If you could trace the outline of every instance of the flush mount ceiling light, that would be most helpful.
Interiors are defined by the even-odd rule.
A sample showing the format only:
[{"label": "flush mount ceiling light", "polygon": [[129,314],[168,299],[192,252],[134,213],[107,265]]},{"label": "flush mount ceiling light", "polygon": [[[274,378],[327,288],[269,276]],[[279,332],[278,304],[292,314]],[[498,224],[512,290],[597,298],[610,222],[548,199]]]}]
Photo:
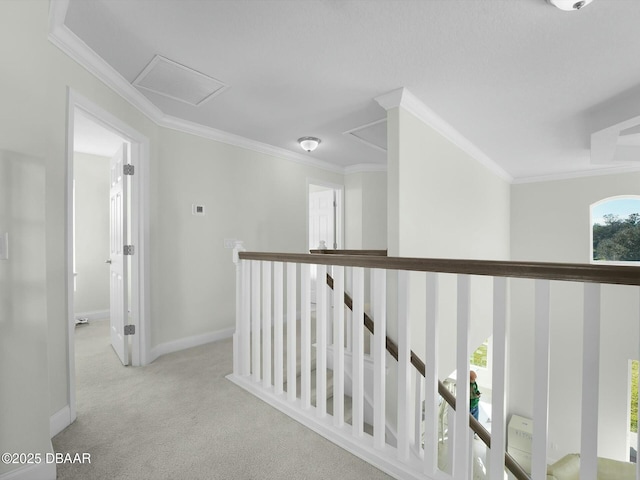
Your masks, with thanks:
[{"label": "flush mount ceiling light", "polygon": [[578,10],[582,8],[592,2],[594,0],[547,0],[548,3],[555,6],[560,9],[565,11],[569,11]]},{"label": "flush mount ceiling light", "polygon": [[308,137],[302,137],[298,139],[298,142],[302,148],[308,152],[311,152],[317,148],[317,146],[322,142],[319,138],[307,136]]}]

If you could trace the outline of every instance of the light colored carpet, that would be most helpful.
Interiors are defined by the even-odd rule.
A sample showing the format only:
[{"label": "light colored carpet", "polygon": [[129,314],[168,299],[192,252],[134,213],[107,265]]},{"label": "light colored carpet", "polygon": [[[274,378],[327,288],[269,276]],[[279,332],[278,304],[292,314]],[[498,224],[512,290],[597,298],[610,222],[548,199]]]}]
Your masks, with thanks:
[{"label": "light colored carpet", "polygon": [[231,340],[206,345],[164,356],[144,368],[122,367],[109,343],[108,321],[98,321],[76,327],[77,421],[53,439],[54,451],[65,453],[91,453],[91,464],[58,465],[58,479],[226,479],[390,479],[387,475],[338,447],[224,379],[232,370]]}]

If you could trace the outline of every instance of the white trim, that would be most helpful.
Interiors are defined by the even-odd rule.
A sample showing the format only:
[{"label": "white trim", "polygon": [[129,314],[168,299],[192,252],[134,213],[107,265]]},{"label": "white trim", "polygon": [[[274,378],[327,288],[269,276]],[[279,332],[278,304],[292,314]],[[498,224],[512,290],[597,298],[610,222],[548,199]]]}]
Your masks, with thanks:
[{"label": "white trim", "polygon": [[[43,457],[42,463],[23,466],[0,475],[0,480],[55,480],[57,476],[56,467],[56,463],[47,463]],[[54,451],[51,442],[49,452],[42,452],[45,457],[47,453],[54,454]]]},{"label": "white trim", "polygon": [[453,127],[439,116],[405,88],[400,88],[390,92],[376,97],[375,101],[387,110],[392,108],[401,107],[414,115],[439,133],[459,148],[504,180],[511,182],[513,177]]},{"label": "white trim", "polygon": [[345,168],[285,149],[257,141],[192,122],[163,114],[161,118],[151,118],[159,126],[194,135],[204,138],[254,151],[260,153],[296,162],[304,165],[318,168],[335,173],[343,173]]},{"label": "white trim", "polygon": [[132,186],[131,203],[132,207],[131,230],[131,239],[137,250],[132,260],[131,277],[132,302],[130,309],[139,333],[131,338],[132,350],[132,365],[139,366],[149,363],[148,356],[150,340],[149,323],[150,307],[148,247],[150,231],[148,213],[150,204],[148,171],[149,157],[149,140],[144,136],[72,89],[68,88],[66,153],[67,157],[66,201],[66,259],[67,273],[66,277],[67,301],[67,352],[70,422],[76,420],[75,353],[74,339],[75,323],[73,280],[73,206],[72,189],[74,173],[74,121],[76,109],[89,118],[127,141],[131,147],[131,162],[136,168],[136,174],[131,178]]},{"label": "white trim", "polygon": [[382,172],[387,172],[387,164],[359,164],[348,166],[344,168],[344,175],[347,175],[357,173]]},{"label": "white trim", "polygon": [[639,172],[640,170],[640,165],[632,165],[630,166],[608,167],[603,168],[561,173],[546,175],[514,178],[511,183],[514,184],[520,184],[544,182],[551,181],[568,180],[580,178],[628,173]]},{"label": "white trim", "polygon": [[[260,384],[254,383],[250,376],[244,377],[231,374],[225,377],[229,380],[278,410],[342,448],[395,478],[400,478],[410,480],[424,480],[422,461],[414,457],[409,460],[409,465],[404,464],[397,459],[396,449],[387,444],[380,449],[373,447],[373,437],[366,435],[354,438],[351,425],[346,424],[339,428],[333,427],[333,418],[330,414],[320,418],[316,412],[316,407],[311,406],[308,410],[300,410],[300,398],[291,403],[286,400],[286,393],[277,395],[270,391],[264,391]],[[448,474],[438,471],[432,478],[438,480],[452,478]]]},{"label": "white trim", "polygon": [[86,318],[93,321],[98,320],[104,320],[110,317],[110,310],[96,310],[98,311],[80,312],[75,313],[74,317],[75,319],[80,318]]},{"label": "white trim", "polygon": [[152,348],[150,352],[150,362],[154,361],[161,356],[194,347],[226,339],[232,337],[235,331],[235,325],[234,327],[198,335],[191,336],[160,344]]},{"label": "white trim", "polygon": [[67,405],[50,417],[50,433],[51,439],[66,428],[72,423],[71,418],[69,405]]}]

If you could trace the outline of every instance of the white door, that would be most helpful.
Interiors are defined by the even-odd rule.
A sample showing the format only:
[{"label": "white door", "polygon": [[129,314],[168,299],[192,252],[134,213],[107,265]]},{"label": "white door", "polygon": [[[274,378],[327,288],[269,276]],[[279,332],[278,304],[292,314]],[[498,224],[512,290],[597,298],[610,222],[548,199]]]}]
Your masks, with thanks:
[{"label": "white door", "polygon": [[320,241],[325,241],[327,249],[334,249],[338,247],[335,244],[336,240],[335,233],[335,209],[334,202],[335,198],[333,189],[326,189],[328,190],[315,191],[309,192],[309,249],[318,249]]},{"label": "white door", "polygon": [[127,239],[127,182],[124,173],[124,166],[127,162],[127,145],[123,144],[110,162],[110,177],[111,181],[110,188],[110,333],[112,346],[124,366],[129,364],[129,352],[127,338],[124,333],[124,327],[128,318],[127,294],[128,290],[127,282],[128,278],[127,263],[127,258],[124,254],[124,245]]},{"label": "white door", "polygon": [[[335,195],[333,189],[325,189],[327,190],[309,191],[309,249],[318,249],[320,241],[324,241],[327,249],[333,249],[337,248],[335,244],[336,240],[335,233]],[[311,302],[315,304],[316,294],[316,266],[311,264],[310,271],[310,276],[311,284],[310,288]]]}]

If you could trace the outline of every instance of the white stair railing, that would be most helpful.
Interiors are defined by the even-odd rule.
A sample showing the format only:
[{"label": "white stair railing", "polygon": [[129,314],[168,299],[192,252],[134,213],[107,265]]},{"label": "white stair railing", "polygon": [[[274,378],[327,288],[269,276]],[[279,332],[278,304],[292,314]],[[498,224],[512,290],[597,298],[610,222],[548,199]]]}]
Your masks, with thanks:
[{"label": "white stair railing", "polygon": [[[506,369],[508,277],[530,278],[535,280],[535,327],[534,424],[531,479],[546,479],[549,403],[550,279],[583,282],[585,287],[584,365],[590,380],[582,382],[586,389],[597,385],[599,353],[597,340],[600,326],[600,283],[640,285],[636,271],[589,266],[392,258],[374,256],[247,253],[239,243],[233,253],[236,264],[236,327],[232,381],[329,439],[395,477],[413,479],[505,479],[505,466],[518,479],[530,478],[506,452]],[[492,437],[468,414],[469,388],[467,381],[458,382],[455,399],[438,380],[439,326],[443,321],[456,321],[456,365],[458,378],[469,378],[471,285],[476,275],[493,276],[493,334]],[[598,395],[583,390],[582,460],[580,478],[597,478]],[[457,318],[442,319],[438,306],[440,273],[457,274]],[[425,344],[425,364],[416,359],[411,349],[412,329],[411,305],[424,304]],[[490,447],[485,460],[486,471],[477,471],[471,426]],[[450,416],[446,433],[439,424],[438,415],[443,398],[458,409]],[[374,323],[369,356],[365,354],[363,319],[367,313]],[[422,275],[426,288],[420,298],[410,299],[411,279]],[[351,322],[345,322],[345,278],[351,286]],[[315,312],[310,297],[310,265],[317,268]],[[371,276],[370,310],[366,312],[365,275]],[[373,364],[372,384],[365,383],[364,361]],[[345,386],[349,382],[351,413],[345,411]],[[397,347],[387,336],[387,322],[395,328]],[[387,278],[390,273],[397,279],[392,292],[388,292]],[[393,313],[387,310],[388,293],[398,307]],[[371,424],[365,423],[365,407],[372,408]],[[327,284],[328,265],[333,277],[332,289]],[[345,374],[345,354],[350,356],[349,371]],[[332,356],[329,371],[328,350]],[[311,361],[315,347],[315,366]]]}]

